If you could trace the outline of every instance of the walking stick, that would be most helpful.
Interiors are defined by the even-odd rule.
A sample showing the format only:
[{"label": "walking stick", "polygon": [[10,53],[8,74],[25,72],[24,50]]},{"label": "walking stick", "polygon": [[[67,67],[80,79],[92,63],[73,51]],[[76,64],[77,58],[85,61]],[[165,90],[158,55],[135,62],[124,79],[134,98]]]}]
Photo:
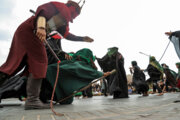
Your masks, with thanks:
[{"label": "walking stick", "polygon": [[[71,98],[69,97],[73,97],[76,93],[81,92],[84,90],[85,90],[91,86],[93,84],[101,80],[102,79],[103,79],[108,76],[103,76],[101,77],[94,80],[92,80],[94,81],[90,83],[86,86],[77,91],[70,95],[62,99],[55,103],[59,103],[65,100]],[[110,73],[109,75],[114,74],[116,71],[114,68]]]},{"label": "walking stick", "polygon": [[[101,77],[94,80],[92,80],[94,81],[90,83],[86,86],[77,91],[66,97],[62,99],[55,103],[59,103],[72,97],[77,93],[87,89],[88,88],[93,84],[97,82],[106,77],[108,76],[103,76]],[[58,116],[63,116],[63,114],[55,112],[52,108],[54,114]],[[110,73],[109,75],[114,74],[116,71],[114,68]]]},{"label": "walking stick", "polygon": [[149,57],[152,56],[145,53],[141,52],[140,52],[139,53]]}]

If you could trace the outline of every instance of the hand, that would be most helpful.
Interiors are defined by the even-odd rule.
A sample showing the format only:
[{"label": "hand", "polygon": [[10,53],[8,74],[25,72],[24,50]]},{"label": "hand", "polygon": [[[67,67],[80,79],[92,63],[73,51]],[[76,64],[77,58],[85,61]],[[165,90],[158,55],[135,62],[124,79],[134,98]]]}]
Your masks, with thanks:
[{"label": "hand", "polygon": [[87,36],[86,36],[82,39],[86,42],[92,42],[95,41],[91,38]]},{"label": "hand", "polygon": [[133,67],[129,67],[130,70],[134,68]]},{"label": "hand", "polygon": [[41,28],[37,28],[36,35],[43,43],[46,39],[46,30]]},{"label": "hand", "polygon": [[102,75],[106,77],[107,76],[111,74],[111,72],[106,72]]},{"label": "hand", "polygon": [[65,54],[65,59],[70,60],[72,59],[72,56],[68,55],[69,54]]},{"label": "hand", "polygon": [[166,35],[169,36],[173,33],[171,32],[165,32]]}]

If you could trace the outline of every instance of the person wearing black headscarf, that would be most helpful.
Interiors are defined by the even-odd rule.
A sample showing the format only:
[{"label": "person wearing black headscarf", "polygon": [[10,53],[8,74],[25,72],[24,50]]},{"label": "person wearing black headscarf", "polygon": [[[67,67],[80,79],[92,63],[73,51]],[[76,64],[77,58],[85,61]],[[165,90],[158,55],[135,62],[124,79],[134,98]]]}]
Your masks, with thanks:
[{"label": "person wearing black headscarf", "polygon": [[177,82],[176,84],[176,81],[177,73],[169,68],[164,62],[163,64],[161,64],[163,68],[166,78],[165,83],[165,88],[167,92],[170,91],[169,86],[171,87],[171,90],[175,90]]},{"label": "person wearing black headscarf", "polygon": [[133,73],[133,79],[132,84],[135,88],[138,94],[143,94],[143,96],[148,96],[148,94],[149,86],[146,84],[145,79],[146,79],[145,75],[138,65],[137,66],[137,62],[136,61],[132,61],[132,63],[131,61],[132,67],[130,67],[130,71],[132,75]]}]

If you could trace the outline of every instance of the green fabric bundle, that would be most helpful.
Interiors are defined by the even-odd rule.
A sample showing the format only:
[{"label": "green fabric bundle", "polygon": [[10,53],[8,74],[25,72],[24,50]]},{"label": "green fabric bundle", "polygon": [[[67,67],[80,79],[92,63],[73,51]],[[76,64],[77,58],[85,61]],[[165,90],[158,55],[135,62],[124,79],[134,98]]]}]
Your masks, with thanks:
[{"label": "green fabric bundle", "polygon": [[[55,92],[57,101],[66,97],[72,94],[73,92],[78,90],[88,85],[91,81],[100,77],[103,76],[103,73],[98,71],[91,66],[90,58],[91,59],[93,59],[93,56],[92,51],[86,48],[78,51],[72,56],[74,58],[71,60],[67,60],[61,61],[59,71],[59,76],[57,86]],[[51,83],[51,84],[53,88],[54,84],[56,78],[57,64],[52,64],[48,66],[48,67],[46,79]],[[62,104],[69,104],[73,102],[73,97],[61,103]],[[80,62],[79,60],[80,57]]]}]

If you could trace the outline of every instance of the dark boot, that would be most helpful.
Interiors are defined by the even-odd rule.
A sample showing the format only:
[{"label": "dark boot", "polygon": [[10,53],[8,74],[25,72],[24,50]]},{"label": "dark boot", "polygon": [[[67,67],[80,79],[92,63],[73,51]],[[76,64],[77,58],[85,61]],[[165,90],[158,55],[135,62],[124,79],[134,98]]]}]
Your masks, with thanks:
[{"label": "dark boot", "polygon": [[0,104],[0,108],[3,108],[2,104],[1,106]]},{"label": "dark boot", "polygon": [[0,88],[4,82],[9,78],[9,75],[5,74],[7,73],[0,72]]},{"label": "dark boot", "polygon": [[28,79],[26,88],[27,92],[27,100],[25,102],[25,110],[36,109],[46,109],[50,108],[50,106],[43,103],[41,101],[39,98],[40,91],[41,87],[42,79],[34,79],[32,75],[33,74],[30,74]]}]

